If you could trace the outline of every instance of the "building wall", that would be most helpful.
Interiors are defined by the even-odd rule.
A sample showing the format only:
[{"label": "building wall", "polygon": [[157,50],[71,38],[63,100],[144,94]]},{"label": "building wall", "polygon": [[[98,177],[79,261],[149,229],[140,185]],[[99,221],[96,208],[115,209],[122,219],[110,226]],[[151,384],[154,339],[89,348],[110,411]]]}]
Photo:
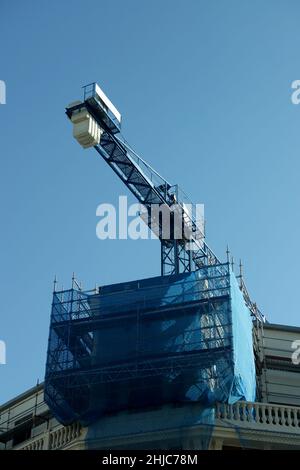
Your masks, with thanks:
[{"label": "building wall", "polygon": [[292,353],[296,350],[292,348],[294,340],[300,341],[300,328],[280,325],[266,324],[264,328],[264,333],[263,342],[265,361],[265,367],[262,378],[263,388],[263,400],[268,402],[300,406],[300,365],[292,364]]}]

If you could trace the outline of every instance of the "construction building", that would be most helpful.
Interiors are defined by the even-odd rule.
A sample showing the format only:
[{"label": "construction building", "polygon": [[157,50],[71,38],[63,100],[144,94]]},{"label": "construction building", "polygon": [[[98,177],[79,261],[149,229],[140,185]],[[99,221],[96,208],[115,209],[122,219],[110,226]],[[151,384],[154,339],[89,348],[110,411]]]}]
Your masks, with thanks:
[{"label": "construction building", "polygon": [[[65,426],[58,422],[44,400],[44,384],[40,384],[8,402],[0,407],[0,448],[21,450],[62,449],[177,449],[191,450],[203,448],[203,435],[207,436],[207,427],[197,421],[203,410],[197,403],[185,404],[174,403],[153,406],[142,409],[131,409],[106,414],[87,427],[77,421]],[[293,342],[300,339],[300,328],[264,323],[264,336],[260,339],[264,360],[264,366],[262,372],[262,397],[253,402],[241,401],[231,404],[218,402],[214,404],[215,417],[213,427],[210,431],[209,449],[300,449],[300,381],[299,366],[293,365],[290,360]]]},{"label": "construction building", "polygon": [[[54,285],[45,382],[0,407],[0,445],[6,449],[178,449],[185,450],[239,448],[269,449],[274,448],[300,448],[300,376],[297,361],[292,361],[293,346],[300,337],[300,328],[269,324],[249,295],[241,272],[236,277],[229,259],[222,263],[206,243],[203,229],[196,218],[194,209],[177,185],[171,185],[132,150],[120,133],[121,115],[96,83],[84,87],[84,101],[75,101],[65,110],[73,125],[73,135],[83,148],[94,147],[144,207],[143,220],[161,241],[161,276],[83,290],[73,277],[71,289],[60,290]],[[166,209],[170,226],[166,233],[162,215],[153,215],[154,204]]]}]

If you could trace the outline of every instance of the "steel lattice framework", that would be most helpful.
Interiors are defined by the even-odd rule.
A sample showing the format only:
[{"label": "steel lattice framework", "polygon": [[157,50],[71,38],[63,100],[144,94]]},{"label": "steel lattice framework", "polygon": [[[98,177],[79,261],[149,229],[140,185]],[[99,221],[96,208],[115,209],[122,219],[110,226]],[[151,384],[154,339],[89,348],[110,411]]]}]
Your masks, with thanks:
[{"label": "steel lattice framework", "polygon": [[99,293],[81,291],[74,287],[66,291],[54,292],[51,319],[46,376],[45,399],[54,412],[64,424],[78,418],[87,423],[98,414],[112,410],[173,401],[177,402],[207,400],[210,394],[216,394],[221,400],[229,394],[229,378],[233,376],[233,351],[230,296],[230,268],[228,263],[216,266],[203,267],[191,278],[189,274],[167,277],[162,284],[160,277],[100,289]]},{"label": "steel lattice framework", "polygon": [[96,91],[96,83],[84,86],[84,98],[83,102],[67,108],[66,112],[70,119],[73,113],[85,107],[100,126],[103,131],[100,144],[95,146],[96,150],[103,158],[148,212],[147,223],[152,231],[157,224],[158,228],[155,232],[161,240],[161,275],[168,275],[194,271],[202,266],[219,264],[220,262],[205,242],[203,230],[193,215],[194,209],[190,215],[184,214],[185,222],[188,226],[191,235],[188,240],[183,237],[179,239],[173,238],[166,239],[163,235],[160,221],[154,221],[151,215],[151,208],[153,204],[163,205],[170,208],[171,221],[173,216],[172,209],[175,193],[177,204],[183,208],[185,197],[177,185],[171,185],[140,157],[132,149],[120,133],[120,124],[114,118],[98,97]]}]

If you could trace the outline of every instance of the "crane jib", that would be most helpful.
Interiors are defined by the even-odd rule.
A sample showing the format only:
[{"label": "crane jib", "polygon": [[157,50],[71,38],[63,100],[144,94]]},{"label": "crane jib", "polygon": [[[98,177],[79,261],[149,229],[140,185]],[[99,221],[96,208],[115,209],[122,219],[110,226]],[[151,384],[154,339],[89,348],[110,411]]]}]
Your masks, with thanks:
[{"label": "crane jib", "polygon": [[[84,88],[84,100],[73,103],[67,107],[66,112],[73,124],[73,135],[84,148],[94,147],[98,153],[102,157],[128,188],[137,199],[147,210],[148,214],[143,219],[161,240],[162,247],[161,252],[161,275],[167,275],[193,271],[205,265],[219,264],[220,262],[205,242],[203,230],[198,227],[197,223],[189,213],[185,211],[185,204],[172,190],[172,186],[142,159],[134,151],[120,134],[121,116],[116,109],[97,84],[90,84]],[[170,213],[170,218],[174,220],[174,201],[177,204],[183,220],[184,229],[188,228],[189,237],[177,239],[174,235],[175,229],[170,230],[169,238],[163,237],[161,219],[153,220],[151,210],[154,205],[165,206]]]}]

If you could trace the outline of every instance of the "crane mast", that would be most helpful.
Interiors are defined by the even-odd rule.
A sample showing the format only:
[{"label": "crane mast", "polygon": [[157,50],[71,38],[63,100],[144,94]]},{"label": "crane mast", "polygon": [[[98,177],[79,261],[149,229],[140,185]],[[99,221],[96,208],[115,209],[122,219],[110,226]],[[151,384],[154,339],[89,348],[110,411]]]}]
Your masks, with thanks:
[{"label": "crane mast", "polygon": [[[161,241],[161,275],[170,275],[194,271],[206,265],[215,265],[221,263],[205,241],[204,231],[197,220],[195,213],[195,205],[188,203],[191,210],[185,211],[187,198],[177,185],[172,185],[160,175],[132,149],[121,134],[121,115],[96,83],[92,83],[83,87],[84,93],[83,100],[72,103],[66,108],[66,113],[73,123],[73,135],[84,148],[94,147],[95,149],[124,183],[146,210],[146,214],[140,215]],[[161,217],[153,217],[152,209],[155,204],[169,210],[170,221],[174,223],[174,204],[180,213],[183,225],[181,233],[189,235],[177,237],[172,229],[167,237],[163,230]]]}]

